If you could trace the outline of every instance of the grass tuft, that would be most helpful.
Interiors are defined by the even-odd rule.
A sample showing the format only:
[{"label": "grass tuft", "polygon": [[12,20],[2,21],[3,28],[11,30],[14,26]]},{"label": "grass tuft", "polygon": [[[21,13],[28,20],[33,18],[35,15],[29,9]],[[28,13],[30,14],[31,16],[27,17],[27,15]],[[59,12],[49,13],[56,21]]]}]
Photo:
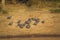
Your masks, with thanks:
[{"label": "grass tuft", "polygon": [[8,11],[7,10],[0,7],[0,13],[4,14],[8,14]]},{"label": "grass tuft", "polygon": [[8,11],[6,10],[2,10],[3,15],[4,14],[8,14]]},{"label": "grass tuft", "polygon": [[60,13],[60,9],[50,9],[50,12],[53,13]]}]

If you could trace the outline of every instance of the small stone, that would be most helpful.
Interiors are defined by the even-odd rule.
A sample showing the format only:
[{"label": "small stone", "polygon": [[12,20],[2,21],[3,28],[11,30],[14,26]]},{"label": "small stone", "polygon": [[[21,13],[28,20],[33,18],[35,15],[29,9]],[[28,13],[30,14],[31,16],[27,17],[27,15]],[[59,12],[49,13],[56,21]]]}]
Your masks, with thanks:
[{"label": "small stone", "polygon": [[12,25],[14,23],[12,22],[11,22],[7,25]]},{"label": "small stone", "polygon": [[45,21],[40,22],[43,23],[45,23]]},{"label": "small stone", "polygon": [[31,25],[26,25],[26,29],[27,27],[29,30],[30,26]]},{"label": "small stone", "polygon": [[8,16],[7,19],[11,19],[12,16]]}]

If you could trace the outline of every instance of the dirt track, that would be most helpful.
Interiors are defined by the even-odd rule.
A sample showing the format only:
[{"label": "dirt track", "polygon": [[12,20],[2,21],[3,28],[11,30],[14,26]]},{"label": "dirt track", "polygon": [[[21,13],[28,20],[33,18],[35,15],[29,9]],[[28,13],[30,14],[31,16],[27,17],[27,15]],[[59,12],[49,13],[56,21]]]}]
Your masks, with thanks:
[{"label": "dirt track", "polygon": [[[60,14],[56,13],[58,14],[54,13],[50,13],[48,10],[50,9],[46,8],[48,9],[45,8],[41,10],[38,10],[38,8],[34,9],[30,8],[28,8],[25,6],[24,5],[20,6],[16,5],[18,6],[9,5],[11,6],[8,6],[4,7],[8,10],[9,14],[6,15],[0,14],[0,35],[5,35],[3,36],[8,35],[19,35],[32,34],[60,34],[60,30],[59,32],[60,28]],[[33,26],[31,22],[31,27],[32,28],[28,29],[25,27],[22,29],[18,27],[16,22],[18,21],[16,20],[22,20],[22,23],[25,23],[23,22],[29,18],[39,18],[40,20],[39,24],[35,26],[34,25]],[[9,22],[13,22],[13,25],[11,26],[8,25]],[[12,17],[10,20],[6,18],[9,16],[13,16]],[[44,19],[45,23],[41,23],[41,21],[43,21]]]}]

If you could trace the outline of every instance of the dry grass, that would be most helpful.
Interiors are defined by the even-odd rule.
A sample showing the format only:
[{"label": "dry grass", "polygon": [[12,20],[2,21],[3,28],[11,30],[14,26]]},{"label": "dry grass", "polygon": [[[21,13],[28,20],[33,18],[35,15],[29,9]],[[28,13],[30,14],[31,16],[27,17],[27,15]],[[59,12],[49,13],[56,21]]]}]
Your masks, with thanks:
[{"label": "dry grass", "polygon": [[[30,34],[60,34],[60,31],[59,30],[60,30],[60,14],[53,14],[49,12],[49,9],[51,8],[50,6],[52,6],[52,3],[50,1],[49,4],[48,4],[48,2],[45,2],[43,3],[42,1],[41,4],[39,4],[40,2],[38,2],[37,4],[33,4],[32,7],[27,7],[25,4],[16,4],[16,5],[6,5],[6,7],[5,7],[8,11],[9,12],[9,15],[7,15],[6,16],[2,14],[0,14],[1,17],[0,17],[0,21],[1,23],[0,23],[0,27],[1,29],[0,29],[0,35],[6,36],[5,35],[26,35],[26,34],[29,34],[30,35]],[[25,20],[27,20],[28,18],[39,18],[40,19],[40,23],[37,26],[33,26],[31,22],[31,28],[30,29],[26,29],[26,27],[23,28],[23,29],[19,28],[17,25],[16,21],[17,22],[17,20],[21,20],[23,24]],[[8,25],[8,23],[13,21],[13,25],[11,26]],[[12,18],[9,20],[6,19],[7,18],[7,16],[12,16]],[[41,21],[43,21],[44,19],[45,23],[43,24],[41,23]],[[19,40],[19,38],[17,38],[15,39],[15,38],[11,40],[15,40],[18,39]],[[32,3],[36,3],[36,1]],[[38,7],[37,7],[37,4],[38,4]],[[31,40],[34,40],[35,38]],[[39,7],[41,7],[41,9]],[[49,40],[51,40],[50,38]],[[55,40],[54,38],[53,40]],[[37,38],[40,39],[40,38]],[[43,38],[42,39],[43,40]],[[46,4],[45,3],[46,3]],[[43,5],[42,4],[43,4]],[[47,4],[48,4],[48,5]],[[48,5],[49,5],[49,6]],[[47,6],[48,6],[48,7]],[[6,39],[7,40],[7,39]],[[23,40],[24,40],[24,39]]]}]

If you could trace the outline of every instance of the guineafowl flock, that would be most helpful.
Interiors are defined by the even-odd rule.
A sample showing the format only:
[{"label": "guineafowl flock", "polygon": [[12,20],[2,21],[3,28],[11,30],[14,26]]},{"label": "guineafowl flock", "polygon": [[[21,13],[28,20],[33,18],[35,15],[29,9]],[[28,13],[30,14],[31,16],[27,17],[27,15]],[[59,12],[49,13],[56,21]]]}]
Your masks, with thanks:
[{"label": "guineafowl flock", "polygon": [[[17,20],[16,24],[17,22],[17,26],[19,26],[19,28],[24,28],[22,27],[27,26],[25,27],[29,29],[31,26],[30,24],[32,24],[30,23],[34,21],[33,25],[37,26],[36,25],[40,22],[40,19],[38,18],[28,18],[22,25],[21,20]],[[13,26],[13,22],[11,22],[7,24],[11,26],[12,24]],[[13,16],[8,16],[7,19],[11,19],[12,17]],[[41,23],[44,23],[44,21],[41,21]]]}]

